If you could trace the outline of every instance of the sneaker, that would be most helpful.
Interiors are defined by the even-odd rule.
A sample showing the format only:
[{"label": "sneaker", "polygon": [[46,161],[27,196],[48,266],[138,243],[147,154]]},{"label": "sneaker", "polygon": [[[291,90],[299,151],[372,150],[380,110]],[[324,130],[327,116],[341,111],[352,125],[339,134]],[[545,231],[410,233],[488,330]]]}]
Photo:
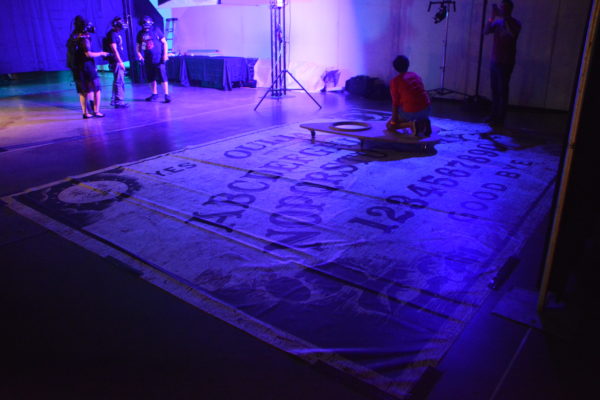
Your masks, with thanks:
[{"label": "sneaker", "polygon": [[124,108],[128,108],[129,106],[129,104],[122,102],[118,102],[120,103],[115,103],[113,104],[114,108],[118,108],[116,109],[122,108],[120,109]]},{"label": "sneaker", "polygon": [[432,131],[431,126],[431,124],[429,118],[423,118],[425,119],[420,119],[416,121],[415,126],[416,132],[416,136],[421,137],[421,138],[430,136]]},{"label": "sneaker", "polygon": [[489,126],[494,127],[501,127],[504,125],[504,121],[500,119],[494,118],[490,118],[485,121]]},{"label": "sneaker", "polygon": [[171,102],[171,98],[170,95],[165,95],[165,99],[164,101],[165,103],[169,103]]},{"label": "sneaker", "polygon": [[502,126],[503,124],[503,119],[491,115],[484,119],[484,123],[485,123],[491,126]]},{"label": "sneaker", "polygon": [[158,99],[158,94],[152,94],[152,95],[146,98],[145,101],[157,101]]}]

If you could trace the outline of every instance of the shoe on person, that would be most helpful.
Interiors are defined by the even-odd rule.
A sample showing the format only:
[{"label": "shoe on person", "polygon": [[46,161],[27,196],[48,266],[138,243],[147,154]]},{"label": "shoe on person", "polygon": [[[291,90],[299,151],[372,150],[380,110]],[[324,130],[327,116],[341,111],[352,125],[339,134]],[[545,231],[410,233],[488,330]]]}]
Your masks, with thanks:
[{"label": "shoe on person", "polygon": [[431,123],[429,119],[430,118],[424,118],[416,121],[415,126],[416,132],[416,136],[421,137],[426,137],[430,136],[432,131],[431,127]]},{"label": "shoe on person", "polygon": [[165,103],[170,103],[172,101],[170,95],[167,95],[166,93],[164,100]]},{"label": "shoe on person", "polygon": [[501,126],[503,123],[503,121],[499,118],[492,115],[491,115],[487,117],[486,117],[483,122],[491,126]]},{"label": "shoe on person", "polygon": [[146,98],[145,101],[149,101],[149,102],[153,101],[157,101],[158,99],[158,94],[152,94],[152,95]]},{"label": "shoe on person", "polygon": [[485,121],[489,126],[494,127],[503,127],[504,125],[504,121],[500,119],[496,118],[490,118]]},{"label": "shoe on person", "polygon": [[117,103],[113,104],[114,108],[121,109],[130,107],[129,106],[129,104],[122,102]]}]

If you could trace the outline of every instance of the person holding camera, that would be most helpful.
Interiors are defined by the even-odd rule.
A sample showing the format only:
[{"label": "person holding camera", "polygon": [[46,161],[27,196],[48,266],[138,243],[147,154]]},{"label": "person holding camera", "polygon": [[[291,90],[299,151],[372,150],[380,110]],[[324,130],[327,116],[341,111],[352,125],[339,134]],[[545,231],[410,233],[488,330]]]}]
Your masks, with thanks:
[{"label": "person holding camera", "polygon": [[[108,52],[93,52],[91,49],[91,33],[95,33],[95,27],[90,21],[86,20],[81,16],[76,16],[74,20],[74,29],[67,42],[67,66],[71,69],[76,88],[78,93],[84,119],[95,117],[98,118],[104,117],[104,114],[100,112],[101,88],[94,57],[108,57]],[[92,113],[88,112],[88,100],[90,100],[93,106]]]},{"label": "person holding camera", "polygon": [[164,92],[164,103],[170,103],[171,101],[166,70],[166,63],[168,59],[168,45],[164,36],[160,29],[154,26],[154,22],[151,17],[145,16],[139,21],[142,29],[137,36],[137,51],[138,59],[144,62],[147,81],[150,83],[152,94],[144,100],[149,101],[158,101],[157,85],[157,81],[162,85]]},{"label": "person holding camera", "polygon": [[516,43],[521,30],[521,23],[516,19],[512,17],[512,13],[514,5],[512,0],[502,0],[499,6],[493,3],[492,10],[492,14],[486,24],[484,34],[493,34],[493,44],[490,67],[491,74],[492,106],[491,114],[486,121],[491,125],[496,126],[503,126],[506,115],[508,106],[509,94],[509,84],[512,72],[514,68],[516,56]]},{"label": "person holding camera", "polygon": [[125,79],[125,66],[123,61],[125,54],[123,44],[124,42],[121,32],[129,27],[123,18],[116,16],[111,23],[112,28],[107,33],[104,39],[105,51],[109,52],[107,59],[111,72],[113,72],[113,80],[111,102],[110,104],[116,108],[125,108],[129,106],[124,101]]}]

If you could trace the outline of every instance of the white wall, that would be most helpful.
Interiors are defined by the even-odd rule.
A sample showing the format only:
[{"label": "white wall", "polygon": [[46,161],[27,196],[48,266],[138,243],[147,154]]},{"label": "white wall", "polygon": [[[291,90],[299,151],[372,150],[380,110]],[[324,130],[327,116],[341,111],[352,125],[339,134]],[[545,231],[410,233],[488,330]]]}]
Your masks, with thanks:
[{"label": "white wall", "polygon": [[176,43],[173,48],[180,51],[216,49],[225,55],[232,56],[270,58],[270,25],[269,8],[265,6],[202,6],[198,7],[176,8],[172,9],[173,17],[178,18],[175,30]]},{"label": "white wall", "polygon": [[[441,68],[446,21],[434,25],[433,17],[439,6],[433,4],[431,12],[427,11],[429,2],[422,0],[289,0],[287,12],[290,70],[298,77],[294,70],[310,64],[310,71],[323,71],[327,68],[341,69],[348,76],[364,74],[388,80],[395,75],[390,63],[396,54],[406,54],[411,60],[411,69],[421,74],[428,89],[441,87]],[[518,55],[511,88],[511,104],[563,110],[568,110],[577,76],[577,68],[587,22],[590,0],[516,0],[514,16],[522,22],[523,28],[518,44]],[[226,55],[264,58],[270,57],[269,6],[204,6],[172,9],[173,16],[179,19],[176,29],[176,48],[184,51],[192,49],[217,49]],[[452,9],[448,22],[448,43],[444,87],[470,94],[475,94],[480,29],[484,0],[456,0],[456,13]],[[479,95],[490,97],[488,63],[491,46],[491,37],[485,38]]]}]

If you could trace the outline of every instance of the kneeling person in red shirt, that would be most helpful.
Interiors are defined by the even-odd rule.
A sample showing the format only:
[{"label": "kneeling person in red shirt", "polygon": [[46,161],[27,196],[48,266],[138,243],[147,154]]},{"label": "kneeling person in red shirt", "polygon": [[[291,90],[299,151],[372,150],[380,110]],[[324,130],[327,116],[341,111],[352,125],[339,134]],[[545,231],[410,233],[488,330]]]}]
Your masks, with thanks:
[{"label": "kneeling person in red shirt", "polygon": [[431,134],[431,127],[429,119],[430,109],[430,100],[419,75],[413,72],[408,72],[409,61],[406,56],[400,55],[395,58],[393,65],[396,70],[399,74],[391,80],[390,89],[392,100],[392,115],[386,126],[388,130],[394,130],[398,128],[399,124],[410,121],[415,121],[417,134],[420,136]]}]

